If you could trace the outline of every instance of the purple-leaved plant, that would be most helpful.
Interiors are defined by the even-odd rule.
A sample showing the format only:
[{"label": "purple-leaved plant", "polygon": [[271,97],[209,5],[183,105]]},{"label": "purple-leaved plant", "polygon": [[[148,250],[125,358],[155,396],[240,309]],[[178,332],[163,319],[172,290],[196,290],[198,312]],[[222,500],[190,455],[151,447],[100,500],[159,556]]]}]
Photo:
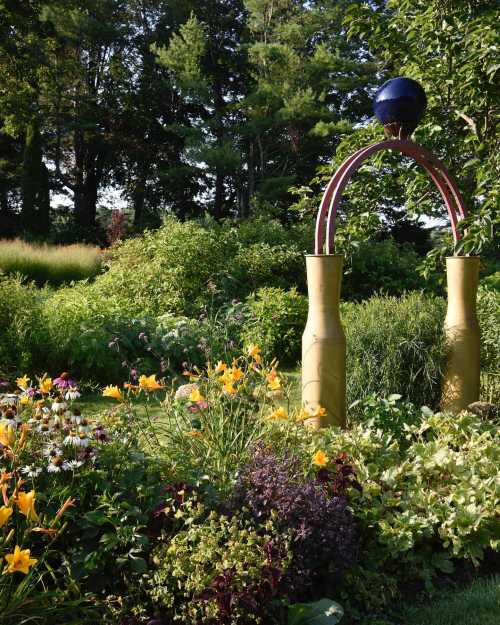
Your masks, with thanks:
[{"label": "purple-leaved plant", "polygon": [[319,472],[318,476],[303,479],[299,462],[290,452],[279,458],[274,452],[263,445],[258,445],[251,461],[243,470],[236,485],[234,497],[231,503],[232,509],[247,508],[257,522],[264,522],[274,510],[274,522],[281,530],[290,532],[291,538],[292,561],[289,569],[283,574],[280,584],[282,593],[287,595],[292,602],[314,600],[326,596],[331,596],[334,587],[348,567],[356,560],[359,542],[354,519],[347,506],[347,486],[360,487],[355,479],[354,471],[342,455],[334,461],[332,470]]}]

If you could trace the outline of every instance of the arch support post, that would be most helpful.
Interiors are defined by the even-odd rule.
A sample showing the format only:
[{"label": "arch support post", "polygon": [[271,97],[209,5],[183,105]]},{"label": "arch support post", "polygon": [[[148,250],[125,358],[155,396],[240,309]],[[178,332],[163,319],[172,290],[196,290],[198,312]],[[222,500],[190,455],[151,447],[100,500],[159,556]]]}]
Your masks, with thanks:
[{"label": "arch support post", "polygon": [[476,304],[479,269],[479,257],[465,257],[455,256],[446,258],[448,301],[447,312],[444,325],[448,354],[442,389],[441,409],[453,413],[457,413],[479,399],[480,381],[480,334],[476,311]]},{"label": "arch support post", "polygon": [[346,340],[340,317],[340,295],[344,255],[317,254],[306,256],[306,263],[309,303],[308,317],[302,340],[302,406],[312,414],[320,407],[326,410],[326,415],[320,414],[313,416],[306,421],[307,425],[317,428],[329,425],[344,426],[346,417]]}]

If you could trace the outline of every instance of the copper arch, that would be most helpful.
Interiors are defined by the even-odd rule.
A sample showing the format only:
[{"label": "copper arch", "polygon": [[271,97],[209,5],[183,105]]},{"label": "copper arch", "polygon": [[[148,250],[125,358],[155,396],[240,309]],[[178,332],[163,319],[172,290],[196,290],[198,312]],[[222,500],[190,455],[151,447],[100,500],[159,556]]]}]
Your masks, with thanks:
[{"label": "copper arch", "polygon": [[327,185],[319,209],[316,223],[315,244],[315,254],[322,254],[326,239],[326,254],[331,254],[333,250],[336,214],[345,188],[354,172],[370,157],[375,153],[382,150],[395,150],[411,157],[426,170],[438,189],[446,206],[451,225],[454,240],[458,241],[461,236],[457,228],[458,220],[464,218],[466,213],[462,197],[455,182],[442,162],[427,150],[411,141],[405,140],[393,139],[376,143],[362,148],[347,158],[339,167]]}]

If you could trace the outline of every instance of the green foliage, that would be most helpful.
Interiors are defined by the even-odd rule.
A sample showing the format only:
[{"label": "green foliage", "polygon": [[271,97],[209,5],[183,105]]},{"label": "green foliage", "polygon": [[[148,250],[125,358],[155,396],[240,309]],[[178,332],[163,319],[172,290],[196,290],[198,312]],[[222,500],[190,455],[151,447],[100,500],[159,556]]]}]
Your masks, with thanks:
[{"label": "green foliage", "polygon": [[23,371],[34,367],[43,354],[39,340],[44,331],[41,313],[43,301],[48,294],[39,290],[31,283],[26,284],[20,276],[8,277],[0,275],[0,373],[5,374],[18,371]]},{"label": "green foliage", "polygon": [[342,291],[344,299],[353,299],[360,300],[371,296],[375,291],[390,295],[400,295],[405,292],[422,288],[423,282],[416,269],[420,259],[414,248],[410,244],[398,245],[391,239],[380,241],[366,241],[358,245],[350,252],[342,282]]},{"label": "green foliage", "polygon": [[101,270],[101,254],[99,249],[91,246],[78,244],[67,246],[55,246],[30,244],[20,240],[2,240],[0,244],[0,270],[7,274],[18,273],[30,280],[34,281],[39,285],[48,284],[52,286],[60,286],[61,284],[95,277]]},{"label": "green foliage", "polygon": [[[173,514],[182,528],[167,542],[153,551],[153,561],[155,568],[148,581],[148,593],[156,605],[173,620],[185,623],[197,622],[201,623],[226,622],[231,625],[243,623],[265,623],[261,615],[262,605],[245,605],[244,600],[257,594],[266,568],[270,563],[266,547],[270,544],[285,547],[287,537],[278,535],[271,521],[256,529],[245,519],[244,514],[228,517],[212,512],[205,511],[203,505],[191,499],[179,506],[165,509],[165,514]],[[224,574],[231,580],[224,589],[232,598],[231,604],[223,611],[221,603],[217,601],[217,586],[211,586],[217,578],[221,587],[224,583]],[[288,556],[282,556],[275,564],[281,568]]]},{"label": "green foliage", "polygon": [[500,451],[498,427],[470,413],[451,415],[425,410],[420,421],[407,427],[405,445],[400,446],[394,436],[370,424],[354,424],[348,431],[328,428],[315,432],[301,430],[299,426],[285,422],[275,422],[275,432],[268,435],[272,445],[281,450],[292,438],[306,470],[312,470],[311,459],[317,450],[323,450],[330,459],[344,452],[355,469],[363,491],[351,491],[351,508],[358,521],[363,542],[358,565],[348,575],[339,600],[352,615],[361,604],[364,610],[375,610],[390,604],[399,593],[416,583],[430,590],[437,576],[452,573],[456,560],[464,560],[478,565],[487,550],[499,550],[497,510],[500,503],[497,479],[497,467]]},{"label": "green foliage", "polygon": [[209,293],[206,288],[209,281],[225,283],[227,271],[226,259],[231,257],[231,242],[222,230],[213,224],[209,228],[195,222],[180,223],[174,219],[168,219],[163,227],[154,232],[147,232],[141,237],[130,239],[118,246],[107,272],[95,281],[95,292],[103,297],[112,294],[114,300],[133,315],[146,314],[156,315],[168,312],[183,315],[202,309]]},{"label": "green foliage", "polygon": [[[358,400],[349,406],[349,415],[351,423],[361,422],[385,433],[393,435],[401,444],[404,444],[404,437],[406,436],[407,426],[414,425],[420,422],[422,413],[412,403],[405,401],[401,401],[401,395],[393,394],[385,398],[381,398],[374,395],[369,396],[362,400]],[[429,409],[423,407],[424,412]]]},{"label": "green foliage", "polygon": [[[352,4],[345,19],[349,34],[365,41],[371,53],[391,70],[391,75],[404,75],[418,80],[427,92],[428,108],[425,118],[415,133],[416,140],[437,153],[456,176],[470,213],[469,233],[460,248],[467,253],[473,253],[492,245],[494,238],[494,224],[498,222],[498,138],[496,114],[498,107],[497,77],[499,68],[496,47],[497,25],[497,6],[494,0],[472,3],[466,0],[456,2],[395,0],[385,3]],[[442,200],[425,174],[413,166],[399,167],[396,177],[388,168],[394,164],[394,156],[387,155],[374,160],[374,167],[366,167],[363,174],[364,194],[377,203],[401,208],[403,204],[411,214],[445,215]],[[344,146],[349,151],[366,139],[381,134],[374,126],[345,137]],[[350,195],[350,204],[356,203],[358,211],[365,210],[362,196]],[[446,252],[452,251],[453,245],[449,237],[442,242]],[[397,201],[397,185],[404,196]]]},{"label": "green foliage", "polygon": [[328,599],[323,599],[314,603],[304,604],[294,604],[288,608],[288,625],[336,625],[342,619],[344,612],[341,606],[337,603]]},{"label": "green foliage", "polygon": [[481,366],[484,371],[494,374],[500,372],[500,343],[498,334],[500,326],[500,291],[486,286],[481,286],[478,291],[477,310],[478,319],[481,331]]},{"label": "green foliage", "polygon": [[42,313],[43,323],[43,334],[37,338],[44,347],[45,354],[54,369],[64,370],[68,368],[76,374],[85,376],[91,379],[113,380],[121,376],[120,355],[109,349],[108,345],[114,335],[127,328],[131,322],[131,314],[119,306],[120,302],[106,294],[85,284],[60,289],[45,300]]},{"label": "green foliage", "polygon": [[300,357],[302,334],[306,323],[308,308],[307,298],[299,294],[295,288],[288,291],[277,288],[268,287],[260,289],[246,300],[249,308],[249,317],[242,330],[243,344],[254,342],[259,345],[267,357],[276,356],[282,364],[295,364]]},{"label": "green foliage", "polygon": [[347,340],[347,398],[349,403],[375,394],[385,397],[398,393],[417,406],[425,405],[433,407],[437,405],[440,393],[441,375],[446,351],[442,329],[445,307],[444,301],[438,298],[417,293],[412,293],[398,299],[394,297],[374,297],[359,304],[344,304],[342,308],[342,318]]}]

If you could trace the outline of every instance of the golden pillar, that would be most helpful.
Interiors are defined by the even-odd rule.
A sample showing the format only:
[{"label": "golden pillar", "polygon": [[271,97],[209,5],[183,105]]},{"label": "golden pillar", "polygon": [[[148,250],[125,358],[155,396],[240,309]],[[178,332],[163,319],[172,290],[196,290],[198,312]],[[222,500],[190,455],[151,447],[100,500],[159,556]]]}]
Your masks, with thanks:
[{"label": "golden pillar", "polygon": [[346,339],[340,319],[339,307],[343,262],[343,255],[307,255],[306,261],[309,301],[308,317],[302,340],[302,400],[303,406],[313,412],[319,407],[326,409],[326,415],[313,417],[305,423],[317,428],[328,425],[345,426],[346,408]]},{"label": "golden pillar", "polygon": [[444,327],[448,350],[448,358],[443,383],[441,403],[441,410],[457,413],[479,399],[480,379],[480,335],[476,312],[476,303],[479,269],[479,257],[462,257],[456,256],[446,258],[448,298],[448,304]]}]

